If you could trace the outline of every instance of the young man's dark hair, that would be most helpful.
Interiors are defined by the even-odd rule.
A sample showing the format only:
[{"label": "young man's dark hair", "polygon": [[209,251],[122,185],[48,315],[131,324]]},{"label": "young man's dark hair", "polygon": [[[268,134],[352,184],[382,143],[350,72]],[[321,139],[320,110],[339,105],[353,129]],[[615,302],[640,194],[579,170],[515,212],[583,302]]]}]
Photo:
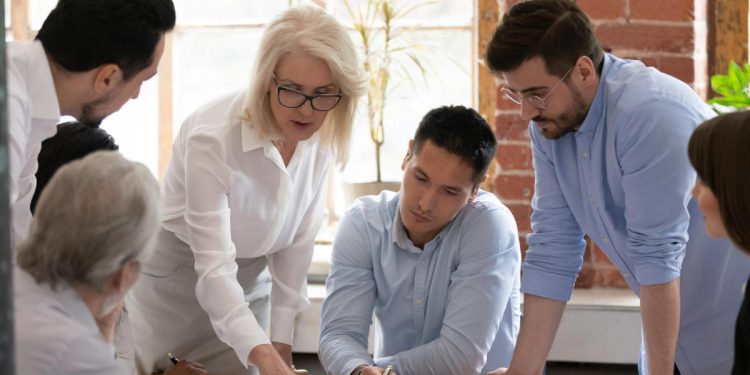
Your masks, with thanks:
[{"label": "young man's dark hair", "polygon": [[113,137],[104,130],[98,127],[92,127],[76,122],[70,122],[58,125],[56,135],[46,140],[42,143],[41,151],[38,157],[38,168],[36,174],[37,185],[31,203],[31,212],[34,212],[37,201],[43,190],[59,168],[68,163],[82,158],[91,153],[101,150],[110,150],[115,151],[119,149]]},{"label": "young man's dark hair", "polygon": [[123,72],[123,78],[126,82],[135,74],[151,65],[154,51],[162,35],[174,28],[176,18],[174,6],[171,0],[60,0],[44,22],[37,36],[43,45],[48,57],[61,67],[71,72],[85,72],[105,64],[117,64]]},{"label": "young man's dark hair", "polygon": [[493,132],[488,124],[475,110],[462,106],[444,106],[432,110],[425,115],[419,125],[414,136],[413,150],[416,155],[427,140],[434,144],[464,159],[474,170],[473,181],[478,184],[486,172],[495,155],[497,143]]},{"label": "young man's dark hair", "polygon": [[590,20],[572,0],[538,0],[522,2],[514,6],[504,16],[500,25],[496,30],[487,48],[486,60],[490,70],[498,72],[513,71],[525,61],[538,56],[542,58],[546,65],[548,73],[562,77],[575,63],[580,56],[588,56],[593,62],[595,67],[600,67],[604,53],[594,34]]}]

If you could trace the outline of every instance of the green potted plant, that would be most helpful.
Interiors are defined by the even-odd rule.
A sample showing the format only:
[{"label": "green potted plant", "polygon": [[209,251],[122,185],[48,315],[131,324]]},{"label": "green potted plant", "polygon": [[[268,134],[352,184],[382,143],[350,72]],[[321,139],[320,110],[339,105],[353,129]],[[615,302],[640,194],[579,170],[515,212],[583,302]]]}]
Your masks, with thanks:
[{"label": "green potted plant", "polygon": [[405,71],[405,64],[413,64],[424,77],[426,70],[420,54],[422,47],[408,39],[403,30],[397,27],[396,23],[417,9],[433,2],[428,1],[368,0],[359,7],[354,7],[351,0],[344,0],[343,3],[361,46],[363,56],[362,65],[369,78],[369,86],[367,96],[367,116],[370,138],[374,145],[374,157],[376,177],[375,181],[362,183],[346,183],[345,188],[348,202],[359,196],[377,194],[384,190],[399,190],[400,182],[382,181],[381,148],[385,140],[384,115],[388,101],[389,90],[393,88],[394,84],[412,79],[406,74],[397,74]]},{"label": "green potted plant", "polygon": [[711,77],[711,88],[720,96],[710,99],[708,102],[717,113],[723,113],[750,108],[750,64],[745,63],[742,67],[733,61],[730,61],[727,74],[716,74]]}]

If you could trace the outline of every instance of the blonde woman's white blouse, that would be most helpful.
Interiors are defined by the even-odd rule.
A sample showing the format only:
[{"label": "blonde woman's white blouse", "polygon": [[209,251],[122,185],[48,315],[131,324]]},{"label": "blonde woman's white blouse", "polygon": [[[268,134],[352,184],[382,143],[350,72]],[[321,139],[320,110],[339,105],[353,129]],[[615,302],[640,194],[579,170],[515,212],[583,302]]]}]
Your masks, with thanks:
[{"label": "blonde woman's white blouse", "polygon": [[323,219],[327,171],[332,159],[331,151],[320,149],[316,136],[298,144],[289,165],[285,166],[281,156],[270,140],[261,139],[253,127],[241,124],[240,117],[244,95],[232,95],[210,103],[193,113],[184,123],[174,144],[172,159],[164,177],[163,195],[164,201],[163,227],[191,246],[195,259],[195,269],[198,274],[196,292],[199,303],[208,314],[217,336],[233,348],[244,363],[253,347],[269,342],[269,338],[261,328],[244,300],[243,290],[236,278],[237,266],[234,259],[266,257],[272,280],[270,341],[292,344],[295,315],[309,305],[306,294],[306,273],[312,257],[315,236]]}]

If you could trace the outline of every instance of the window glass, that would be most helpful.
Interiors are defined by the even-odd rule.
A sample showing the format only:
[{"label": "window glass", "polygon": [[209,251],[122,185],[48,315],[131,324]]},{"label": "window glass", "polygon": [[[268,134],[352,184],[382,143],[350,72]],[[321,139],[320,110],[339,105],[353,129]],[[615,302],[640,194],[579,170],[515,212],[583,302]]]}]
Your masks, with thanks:
[{"label": "window glass", "polygon": [[158,177],[158,136],[159,132],[158,121],[158,75],[143,83],[138,98],[129,100],[119,111],[107,117],[102,123],[102,127],[113,136],[116,142],[120,147],[120,152],[129,159],[143,163]]},{"label": "window glass", "polygon": [[57,4],[57,0],[28,0],[29,8],[29,16],[31,25],[31,29],[36,31],[40,28],[47,16],[50,12]]},{"label": "window glass", "polygon": [[262,33],[262,28],[212,28],[208,29],[193,29],[177,34],[174,40],[174,126],[174,134],[176,135],[183,120],[198,107],[219,96],[235,91],[246,89],[249,84],[250,74]]},{"label": "window glass", "polygon": [[288,1],[284,0],[274,0],[270,1],[254,0],[212,0],[208,2],[205,0],[175,0],[175,5],[179,24],[216,25],[257,23],[266,21],[272,18],[289,6]]}]

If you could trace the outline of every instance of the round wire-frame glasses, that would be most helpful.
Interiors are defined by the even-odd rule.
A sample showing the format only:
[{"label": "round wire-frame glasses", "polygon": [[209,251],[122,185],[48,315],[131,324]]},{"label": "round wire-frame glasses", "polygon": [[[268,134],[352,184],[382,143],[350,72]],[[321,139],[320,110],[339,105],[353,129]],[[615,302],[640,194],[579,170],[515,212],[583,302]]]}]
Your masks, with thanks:
[{"label": "round wire-frame glasses", "polygon": [[554,91],[565,79],[569,74],[573,70],[574,66],[569,69],[555,85],[542,97],[535,95],[523,95],[516,92],[504,86],[501,90],[507,99],[519,105],[523,105],[524,101],[530,105],[540,110],[544,110],[547,109],[546,100]]}]

